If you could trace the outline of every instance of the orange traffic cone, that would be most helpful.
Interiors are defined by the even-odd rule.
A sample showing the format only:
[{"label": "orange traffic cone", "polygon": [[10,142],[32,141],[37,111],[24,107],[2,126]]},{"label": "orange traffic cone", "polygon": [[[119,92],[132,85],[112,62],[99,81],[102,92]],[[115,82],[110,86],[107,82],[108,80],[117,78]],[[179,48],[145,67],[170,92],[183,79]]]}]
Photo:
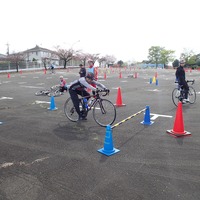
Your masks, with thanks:
[{"label": "orange traffic cone", "polygon": [[121,90],[119,86],[118,90],[116,102],[116,104],[113,104],[117,107],[125,106],[126,105],[122,103],[122,101]]},{"label": "orange traffic cone", "polygon": [[176,137],[185,136],[191,135],[191,133],[184,130],[183,114],[182,113],[182,103],[180,102],[179,101],[176,113],[175,121],[174,122],[174,126],[172,130],[167,130],[167,133],[172,135]]},{"label": "orange traffic cone", "polygon": [[119,76],[119,78],[122,78],[122,73],[120,71]]},{"label": "orange traffic cone", "polygon": [[108,78],[106,76],[106,71],[104,74],[104,79]]},{"label": "orange traffic cone", "polygon": [[10,78],[10,73],[8,73],[7,76],[7,78]]},{"label": "orange traffic cone", "polygon": [[137,72],[135,72],[134,78],[137,78]]}]

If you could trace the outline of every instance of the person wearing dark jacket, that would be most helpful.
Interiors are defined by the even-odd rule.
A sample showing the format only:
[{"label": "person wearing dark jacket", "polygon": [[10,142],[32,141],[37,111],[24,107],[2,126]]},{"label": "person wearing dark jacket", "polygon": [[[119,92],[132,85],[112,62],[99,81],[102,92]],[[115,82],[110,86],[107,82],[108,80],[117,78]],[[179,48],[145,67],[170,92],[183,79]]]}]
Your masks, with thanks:
[{"label": "person wearing dark jacket", "polygon": [[79,66],[80,66],[80,72],[79,70],[80,77],[85,77],[86,75],[86,70],[85,65],[84,67],[81,63]]},{"label": "person wearing dark jacket", "polygon": [[178,80],[179,85],[181,85],[185,91],[185,99],[183,99],[183,103],[185,103],[189,101],[188,96],[189,87],[186,80],[184,67],[185,65],[185,61],[183,60],[180,61],[180,66],[178,67],[175,74],[176,76],[177,82]]}]

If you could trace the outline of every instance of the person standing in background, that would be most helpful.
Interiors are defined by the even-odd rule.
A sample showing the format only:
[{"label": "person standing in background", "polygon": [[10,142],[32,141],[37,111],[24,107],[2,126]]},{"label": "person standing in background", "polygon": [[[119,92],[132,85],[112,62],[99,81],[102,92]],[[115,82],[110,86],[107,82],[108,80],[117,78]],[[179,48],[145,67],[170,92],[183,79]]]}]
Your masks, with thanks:
[{"label": "person standing in background", "polygon": [[80,68],[80,72],[79,70],[80,77],[85,77],[86,75],[86,70],[85,65],[84,67],[81,63],[79,66]]},{"label": "person standing in background", "polygon": [[95,63],[94,60],[90,59],[89,61],[88,59],[88,67],[87,72],[90,72],[94,74],[95,80],[99,79],[98,78],[97,75],[97,71],[95,70],[94,63]]}]

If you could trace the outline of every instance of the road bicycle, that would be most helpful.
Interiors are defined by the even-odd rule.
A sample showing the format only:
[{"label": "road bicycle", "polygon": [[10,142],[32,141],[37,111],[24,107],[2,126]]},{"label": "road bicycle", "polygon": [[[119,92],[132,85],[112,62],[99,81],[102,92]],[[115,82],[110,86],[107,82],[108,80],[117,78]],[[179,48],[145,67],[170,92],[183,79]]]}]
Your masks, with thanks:
[{"label": "road bicycle", "polygon": [[52,96],[56,97],[61,95],[62,93],[60,91],[60,86],[59,85],[55,85],[51,87],[49,88],[51,89],[46,89],[40,90],[35,93],[36,96],[50,96],[48,97]]},{"label": "road bicycle", "polygon": [[[93,117],[96,123],[103,127],[113,124],[116,118],[116,109],[112,102],[106,99],[100,98],[103,96],[105,96],[109,94],[109,91],[107,90],[99,90],[97,89],[96,93],[97,94],[84,97],[79,97],[79,105],[81,113],[85,118],[87,116],[89,111],[92,111],[93,115]],[[69,120],[73,122],[77,122],[79,120],[79,116],[76,111],[73,103],[71,97],[69,97],[66,101],[64,105],[64,112],[66,116]],[[93,98],[90,103],[85,103],[85,101],[84,100],[88,98]]]},{"label": "road bicycle", "polygon": [[[183,87],[183,86],[178,84],[178,85],[172,92],[172,100],[176,107],[177,105],[178,107],[178,102],[179,102],[186,103],[182,100],[185,99],[185,91]],[[188,103],[193,104],[195,103],[196,99],[196,93],[195,89],[191,86],[192,85],[194,84],[195,80],[187,80],[187,83],[191,83],[192,84],[190,85],[189,84],[188,99]],[[178,83],[176,80],[175,83]]]}]

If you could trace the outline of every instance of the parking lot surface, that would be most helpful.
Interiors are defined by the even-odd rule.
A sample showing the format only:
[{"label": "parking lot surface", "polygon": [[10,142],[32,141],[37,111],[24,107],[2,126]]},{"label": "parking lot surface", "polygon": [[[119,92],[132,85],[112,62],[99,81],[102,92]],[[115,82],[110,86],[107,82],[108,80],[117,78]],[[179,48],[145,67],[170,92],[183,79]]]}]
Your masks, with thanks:
[{"label": "parking lot surface", "polygon": [[[192,70],[186,72],[187,79],[195,79],[194,87],[197,93],[196,104],[183,104],[182,109],[184,130],[191,132],[191,136],[175,138],[165,132],[173,127],[177,109],[173,104],[171,94],[176,85],[174,82],[175,78],[175,69],[142,69],[122,70],[119,78],[120,70],[100,69],[98,80],[110,89],[110,95],[105,97],[114,103],[117,99],[118,88],[121,88],[122,101],[125,106],[117,107],[117,116],[114,124],[149,106],[152,125],[144,125],[140,123],[144,120],[145,113],[141,113],[118,126],[112,130],[113,146],[121,151],[111,156],[105,156],[97,151],[104,146],[106,129],[95,123],[91,113],[88,114],[88,120],[75,123],[68,120],[63,111],[64,104],[69,95],[68,91],[61,96],[54,99],[57,110],[53,111],[49,109],[51,101],[49,96],[35,96],[35,92],[43,88],[49,88],[53,85],[59,84],[59,76],[63,75],[68,84],[79,77],[78,69],[65,70],[61,69],[52,74],[39,71],[16,73],[11,73],[9,79],[7,74],[0,74],[0,198],[4,200],[136,200],[200,200],[200,133],[199,128],[200,104],[200,71]],[[154,80],[155,74],[157,82],[150,83],[150,79]]]}]

